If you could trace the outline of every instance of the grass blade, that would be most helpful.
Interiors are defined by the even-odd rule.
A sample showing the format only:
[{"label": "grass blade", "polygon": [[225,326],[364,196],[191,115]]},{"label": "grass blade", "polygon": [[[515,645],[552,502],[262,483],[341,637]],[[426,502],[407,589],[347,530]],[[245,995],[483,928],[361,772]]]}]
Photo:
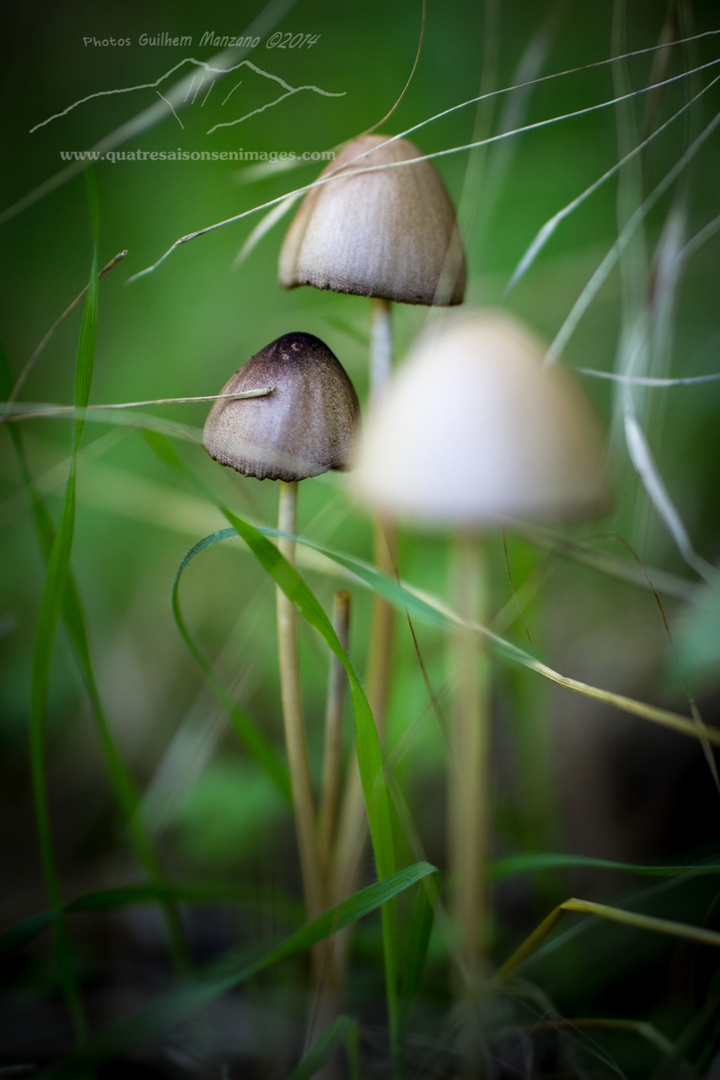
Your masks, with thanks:
[{"label": "grass blade", "polygon": [[[61,613],[75,660],[89,700],[115,798],[132,846],[139,861],[152,881],[157,884],[164,884],[164,875],[151,839],[138,812],[139,797],[130,773],[117,748],[105,713],[94,673],[83,607],[73,571],[68,567],[66,584]],[[48,564],[55,539],[55,529],[50,513],[37,491],[28,467],[19,430],[11,424],[8,429],[18,460],[20,472],[30,497],[36,533],[44,560]],[[169,940],[177,969],[181,970],[187,967],[187,952],[177,914],[165,901]],[[12,383],[6,356],[0,344],[0,383]]]},{"label": "grass blade", "polygon": [[720,111],[712,119],[638,208],[628,221],[579,296],[562,325],[546,354],[546,362],[553,362],[559,357],[582,317],[633,236],[635,231],[643,222],[653,207],[692,161],[702,146],[713,133],[720,122]]},{"label": "grass blade", "polygon": [[[164,905],[176,902],[207,904],[241,904],[256,903],[256,892],[245,889],[232,889],[228,884],[201,886],[193,884],[163,884],[127,885],[98,891],[81,896],[65,904],[58,910],[46,911],[14,925],[0,935],[0,958],[18,950],[40,935],[62,916],[77,913],[101,914],[128,906],[153,903]],[[263,907],[267,907],[268,901],[263,897]]]},{"label": "grass blade", "polygon": [[[47,564],[47,571],[40,605],[32,663],[30,715],[30,760],[33,792],[45,886],[51,907],[60,907],[59,885],[53,850],[45,771],[45,726],[50,667],[57,628],[67,590],[75,517],[76,460],[83,429],[83,419],[76,415],[70,469],[60,521]],[[82,410],[88,404],[94,361],[97,324],[99,233],[99,202],[94,174],[89,169],[86,174],[94,241],[91,272],[80,331],[76,362],[75,405]],[[85,1033],[85,1020],[72,962],[69,941],[63,924],[60,919],[56,924],[55,935],[60,976],[78,1040],[82,1041]]]},{"label": "grass blade", "polygon": [[695,552],[687,530],[670,496],[660,475],[641,425],[632,411],[627,410],[624,415],[624,425],[626,442],[630,459],[658,515],[668,531],[685,562],[706,582],[711,583],[717,575],[715,568]]},{"label": "grass blade", "polygon": [[[474,624],[474,631],[483,636],[510,662],[517,663],[564,688],[693,738],[700,737],[696,722],[678,713],[642,702],[624,695],[613,693],[561,674],[526,651],[480,624]],[[456,628],[463,622],[447,605],[433,597],[383,576],[370,564],[356,557],[348,555],[297,535],[296,542],[322,554],[353,575],[355,579],[383,596],[400,611],[442,629]],[[720,732],[712,728],[705,728],[703,734],[712,745],[720,746]],[[232,537],[235,531],[228,529],[214,534],[216,541]],[[267,536],[277,536],[277,530],[259,526],[257,531]]]},{"label": "grass blade", "polygon": [[341,1016],[320,1035],[308,1052],[288,1076],[287,1080],[310,1080],[330,1058],[333,1053],[349,1035],[358,1032],[358,1023],[348,1016]]},{"label": "grass blade", "polygon": [[631,864],[587,856],[577,856],[565,853],[528,852],[509,856],[494,861],[489,868],[489,879],[493,881],[501,880],[515,875],[552,869],[575,868],[598,868],[640,875],[669,877],[688,875],[699,875],[720,873],[720,864],[711,862],[698,864],[649,866],[641,864]]},{"label": "grass blade", "polygon": [[238,956],[225,957],[218,965],[93,1039],[84,1052],[71,1055],[42,1073],[42,1080],[76,1080],[84,1068],[91,1067],[187,1019],[219,997],[269,967],[305,952],[321,941],[380,907],[384,907],[401,892],[437,871],[429,863],[416,863],[366,888],[312,920],[264,955],[250,962]]},{"label": "grass blade", "polygon": [[644,915],[598,903],[575,898],[571,898],[556,907],[512,955],[498,971],[496,979],[503,980],[513,973],[522,963],[530,957],[568,911],[596,916],[634,928],[660,933],[701,944],[720,947],[720,933],[671,920]]},{"label": "grass blade", "polygon": [[[224,515],[251,550],[266,571],[303,616],[321,635],[334,655],[338,658],[347,671],[354,706],[357,755],[378,878],[383,879],[392,875],[395,868],[395,858],[389,797],[383,773],[383,760],[377,731],[371,710],[358,676],[338,639],[331,622],[312,592],[297,572],[261,532],[223,506]],[[402,1051],[398,1007],[398,966],[395,907],[389,903],[382,910],[386,987],[395,1074],[402,1073]]]},{"label": "grass blade", "polygon": [[175,621],[188,648],[201,668],[208,682],[227,710],[239,737],[255,760],[272,781],[285,802],[292,803],[288,771],[271,744],[238,705],[214,672],[189,633],[180,609],[179,596],[179,586],[182,574],[189,562],[203,550],[229,535],[237,535],[233,528],[213,534],[200,541],[186,554],[176,574],[172,592],[172,604]]}]

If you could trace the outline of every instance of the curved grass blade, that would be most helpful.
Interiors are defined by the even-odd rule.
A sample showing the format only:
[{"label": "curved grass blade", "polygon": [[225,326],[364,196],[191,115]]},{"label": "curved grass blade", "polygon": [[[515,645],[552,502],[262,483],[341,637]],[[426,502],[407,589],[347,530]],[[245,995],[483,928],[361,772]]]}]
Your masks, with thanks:
[{"label": "curved grass blade", "polygon": [[270,951],[249,963],[241,956],[228,956],[204,973],[93,1039],[83,1052],[71,1055],[42,1073],[41,1080],[75,1080],[82,1071],[150,1038],[187,1019],[219,997],[269,967],[305,952],[321,941],[380,907],[384,909],[399,893],[437,871],[435,867],[423,862],[404,869],[360,891],[306,924]]},{"label": "curved grass blade", "polygon": [[201,652],[189,632],[181,612],[178,591],[182,574],[189,562],[203,550],[220,540],[237,535],[234,529],[227,529],[207,537],[195,545],[185,556],[177,572],[172,591],[172,609],[179,630],[188,648],[201,668],[208,682],[226,709],[239,737],[255,760],[272,781],[285,802],[292,804],[288,771],[271,744],[256,727],[247,715],[236,703]]},{"label": "curved grass blade", "polygon": [[5,931],[0,937],[0,958],[10,954],[24,947],[54,924],[57,918],[57,912],[49,911],[27,919]]},{"label": "curved grass blade", "polygon": [[[14,925],[0,935],[0,958],[20,949],[40,935],[62,916],[69,914],[88,913],[101,914],[127,906],[154,903],[165,905],[175,902],[225,904],[253,904],[257,902],[257,890],[235,889],[226,884],[205,886],[163,883],[156,884],[122,886],[98,891],[81,896],[63,905],[61,909],[43,912]],[[265,909],[270,901],[263,897],[262,903]],[[283,909],[284,916],[290,917],[289,912]]]},{"label": "curved grass blade", "polygon": [[720,933],[703,928],[681,923],[671,920],[644,915],[603,904],[575,898],[571,898],[556,907],[502,966],[496,974],[496,979],[503,980],[507,978],[525,961],[531,956],[566,913],[573,912],[596,916],[631,927],[664,934],[706,945],[720,947]]},{"label": "curved grass blade", "polygon": [[237,269],[244,262],[267,233],[287,214],[300,196],[296,194],[291,194],[284,200],[278,203],[270,209],[252,231],[233,262],[233,269]]},{"label": "curved grass blade", "polygon": [[326,1063],[337,1048],[348,1038],[356,1037],[359,1029],[356,1021],[346,1016],[341,1016],[320,1035],[308,1052],[288,1076],[287,1080],[310,1080]]},{"label": "curved grass blade", "polygon": [[[355,729],[358,760],[377,872],[380,879],[391,875],[396,870],[389,798],[383,774],[383,762],[378,735],[370,707],[359,679],[337,636],[330,620],[312,592],[297,572],[261,532],[222,505],[221,510],[236,532],[246,543],[266,571],[309,623],[322,636],[333,653],[346,669],[350,684],[355,716]],[[398,1023],[398,967],[395,911],[392,905],[387,905],[382,911],[388,1006],[392,1040],[397,1063],[401,1053]],[[172,447],[159,445],[161,440],[154,436],[153,443],[172,467],[182,469],[182,463]],[[191,557],[229,534],[225,531],[199,542],[193,550]]]},{"label": "curved grass blade", "polygon": [[[261,211],[270,209],[291,196],[298,196],[310,190],[334,181],[335,177],[332,173],[323,178],[290,191],[232,216],[179,237],[155,262],[131,276],[127,282],[135,281],[154,271],[179,247],[189,242]],[[616,105],[622,98],[615,97],[593,105],[532,123],[482,139],[423,155],[421,160],[430,160],[468,151],[528,132]],[[522,89],[518,86],[511,86],[500,90],[482,94],[451,107],[410,127],[387,139],[381,146],[406,137],[430,123],[459,110],[486,100],[492,96]],[[631,93],[631,97],[660,88],[720,62],[717,58],[689,72],[684,72]],[[404,168],[413,162],[399,161],[390,165],[374,166],[358,169],[358,173],[373,172],[379,169]],[[533,80],[538,83],[572,72],[567,71]],[[365,151],[352,160],[354,164],[369,152]],[[615,57],[599,63],[614,63]],[[584,69],[598,65],[584,65]]]},{"label": "curved grass blade", "polygon": [[[694,738],[699,738],[697,722],[672,711],[649,705],[631,698],[605,690],[563,675],[540,661],[524,650],[482,625],[470,624],[475,631],[485,637],[506,658],[567,689]],[[297,542],[319,552],[349,571],[359,580],[383,596],[400,611],[406,611],[427,623],[446,629],[459,626],[463,621],[449,608],[435,598],[412,590],[381,574],[367,562],[329,548],[301,536],[296,536]],[[703,735],[711,744],[720,746],[720,731],[713,728],[703,728]],[[267,535],[277,535],[277,530],[265,528],[257,530]]]},{"label": "curved grass blade", "polygon": [[689,535],[660,475],[641,425],[633,412],[626,409],[624,416],[625,437],[630,459],[657,513],[673,540],[684,561],[702,578],[709,583],[715,580],[718,574],[715,568],[695,552]]},{"label": "curved grass blade", "polygon": [[533,1033],[544,1031],[575,1031],[584,1029],[617,1031],[634,1033],[645,1040],[662,1054],[666,1056],[675,1053],[675,1047],[654,1025],[646,1021],[637,1021],[624,1019],[583,1017],[579,1018],[559,1018],[551,1020],[533,1022],[531,1029]]},{"label": "curved grass blade", "polygon": [[611,870],[638,875],[670,877],[676,876],[713,874],[720,873],[720,863],[709,862],[698,864],[649,866],[641,864],[631,864],[598,858],[559,853],[530,852],[505,857],[490,864],[488,876],[490,881],[496,881],[521,874],[541,871],[549,869],[576,868],[594,868]]},{"label": "curved grass blade", "polygon": [[692,161],[702,146],[713,133],[720,122],[720,112],[718,112],[632,215],[603,259],[576,301],[546,353],[546,362],[551,363],[557,360],[587,309],[632,238],[635,231],[645,219],[653,207]]},{"label": "curved grass blade", "polygon": [[608,180],[651,143],[654,139],[687,110],[691,108],[718,80],[717,78],[711,81],[662,124],[654,130],[601,176],[548,220],[538,232],[516,266],[506,287],[504,294],[506,298],[526,273],[560,224]]},{"label": "curved grass blade", "polygon": [[[473,624],[474,631],[484,636],[507,660],[519,664],[564,688],[693,738],[698,738],[699,734],[696,722],[678,713],[642,702],[624,695],[611,692],[563,675],[537,659],[523,649],[480,624]],[[298,535],[294,538],[296,542],[318,552],[350,573],[358,582],[379,593],[401,612],[407,612],[426,623],[444,629],[455,628],[463,622],[452,610],[436,598],[412,589],[407,583],[403,585],[381,574],[369,563]],[[713,728],[705,728],[703,734],[712,745],[720,746],[720,732]],[[267,527],[257,527],[257,532],[267,536],[278,536],[278,530]],[[234,530],[222,530],[215,534],[216,540],[232,537]]]},{"label": "curved grass blade", "polygon": [[[383,879],[395,873],[395,859],[389,796],[383,773],[383,761],[378,734],[370,707],[359,679],[337,636],[330,620],[312,592],[294,568],[260,531],[222,506],[222,511],[229,522],[246,543],[266,571],[311,626],[319,632],[332,652],[347,670],[354,710],[357,756],[378,878]],[[399,1025],[398,998],[398,965],[395,905],[387,904],[382,909],[386,988],[394,1068],[397,1075],[402,1074],[402,1043]]]}]

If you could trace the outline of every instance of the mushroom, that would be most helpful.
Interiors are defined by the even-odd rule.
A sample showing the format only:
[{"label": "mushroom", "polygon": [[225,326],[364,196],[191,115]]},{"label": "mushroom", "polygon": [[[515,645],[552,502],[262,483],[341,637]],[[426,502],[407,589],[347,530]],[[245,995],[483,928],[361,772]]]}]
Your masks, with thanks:
[{"label": "mushroom", "polygon": [[375,396],[383,389],[390,372],[392,352],[390,301],[429,305],[461,304],[465,287],[465,259],[452,203],[435,169],[409,140],[364,134],[350,141],[318,177],[318,184],[307,193],[289,229],[280,254],[279,281],[286,288],[307,284],[320,288],[372,298],[371,395]]},{"label": "mushroom", "polygon": [[608,503],[598,424],[584,397],[562,369],[543,365],[544,351],[536,339],[517,321],[497,312],[482,312],[449,319],[424,336],[396,377],[391,389],[369,417],[354,486],[361,497],[385,514],[431,525],[476,528],[515,519],[565,521],[599,514]]},{"label": "mushroom", "polygon": [[481,537],[483,529],[517,519],[568,521],[601,514],[607,503],[599,427],[586,401],[564,371],[544,365],[544,351],[535,338],[517,321],[497,312],[474,312],[458,318],[447,318],[421,340],[368,420],[354,484],[357,495],[378,511],[394,518],[459,531],[458,608],[461,624],[455,645],[461,695],[452,727],[451,744],[455,772],[448,782],[448,816],[451,901],[460,937],[460,953],[471,984],[479,974],[487,922],[486,871],[489,854],[490,808],[489,665],[473,627],[486,621],[488,606]]},{"label": "mushroom", "polygon": [[[311,333],[287,333],[264,348],[230,379],[220,393],[231,394],[266,388],[266,395],[238,400],[216,400],[204,428],[204,446],[215,460],[251,478],[280,480],[278,550],[294,566],[298,481],[334,469],[348,469],[359,421],[359,403],[349,377],[329,347]],[[310,919],[320,913],[325,905],[325,889],[319,856],[313,793],[308,760],[299,671],[295,606],[278,586],[277,597],[279,661],[286,744],[305,895]]]},{"label": "mushroom", "polygon": [[320,175],[319,181],[336,178],[310,189],[290,227],[280,255],[279,282],[286,288],[307,284],[323,289],[412,304],[447,305],[462,303],[465,285],[465,262],[452,203],[436,171],[411,142],[379,135],[363,135],[351,141]]},{"label": "mushroom", "polygon": [[[370,398],[375,401],[386,388],[392,362],[391,301],[428,305],[456,305],[463,301],[465,285],[465,260],[454,209],[444,185],[431,163],[422,157],[421,151],[408,140],[375,134],[362,135],[350,141],[320,175],[318,184],[308,192],[288,231],[280,254],[279,281],[286,289],[305,284],[371,298]],[[367,693],[379,730],[383,729],[389,695],[394,609],[381,598],[374,598],[370,653],[366,678]],[[375,563],[382,572],[393,572],[394,537],[391,529],[375,520]],[[358,779],[346,791],[347,834],[361,830],[363,809]]]},{"label": "mushroom", "polygon": [[359,414],[357,397],[349,378],[333,353],[321,340],[310,334],[298,332],[287,334],[270,343],[234,374],[221,391],[222,396],[272,387],[270,394],[242,400],[219,400],[214,403],[204,427],[203,445],[214,459],[248,476],[291,483],[334,469],[342,470],[348,467]]}]

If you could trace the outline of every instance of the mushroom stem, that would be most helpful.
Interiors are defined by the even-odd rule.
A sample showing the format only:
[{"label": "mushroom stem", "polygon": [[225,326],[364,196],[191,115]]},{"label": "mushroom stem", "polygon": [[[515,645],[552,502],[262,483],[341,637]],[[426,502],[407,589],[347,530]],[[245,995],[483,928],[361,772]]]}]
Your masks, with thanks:
[{"label": "mushroom stem", "polygon": [[[385,722],[390,686],[391,653],[394,613],[392,606],[377,594],[374,599],[369,654],[366,675],[367,694],[378,731],[382,732]],[[375,404],[385,391],[391,373],[392,357],[392,331],[390,302],[383,299],[371,298],[370,400]],[[394,530],[390,524],[376,516],[374,523],[374,556],[376,566],[381,573],[392,574],[394,569]]]},{"label": "mushroom stem", "polygon": [[460,683],[460,692],[451,730],[451,750],[453,762],[448,798],[448,840],[450,872],[451,903],[459,938],[459,954],[464,976],[471,992],[476,989],[487,942],[488,917],[487,872],[490,844],[490,770],[489,661],[471,624],[485,620],[487,610],[485,553],[480,535],[465,532],[459,541],[455,566],[457,609],[464,622],[455,639],[455,664]]},{"label": "mushroom stem", "polygon": [[372,400],[385,389],[391,373],[392,357],[392,339],[391,302],[385,299],[371,298],[371,338],[370,361],[370,395]]},{"label": "mushroom stem", "polygon": [[[295,606],[278,586],[277,594],[278,648],[285,737],[301,866],[308,918],[316,917],[324,908],[324,891],[316,833],[315,809],[302,704],[297,635],[297,618]],[[290,482],[280,481],[278,527],[280,532],[295,536],[297,507],[297,481]],[[278,539],[278,549],[291,565],[295,566],[295,540],[281,535]]]},{"label": "mushroom stem", "polygon": [[[338,807],[341,782],[342,756],[342,721],[347,685],[347,673],[338,658],[332,655],[330,661],[330,669],[325,724],[325,738],[323,768],[322,799],[320,815],[321,827],[321,847],[324,873],[329,873],[331,855],[336,832]],[[349,590],[342,590],[335,593],[333,609],[333,625],[344,651],[348,650],[351,594]]]},{"label": "mushroom stem", "polygon": [[[366,821],[364,799],[356,759],[346,780],[332,878],[332,901],[341,900],[353,891],[366,834]],[[391,681],[391,662],[394,615],[393,607],[378,594],[373,597],[372,616],[365,679],[366,693],[379,735],[384,731]],[[391,301],[371,297],[370,400],[374,403],[381,397],[386,388],[392,369],[392,340]],[[374,561],[378,570],[389,577],[394,573],[395,533],[390,522],[374,515]]]}]

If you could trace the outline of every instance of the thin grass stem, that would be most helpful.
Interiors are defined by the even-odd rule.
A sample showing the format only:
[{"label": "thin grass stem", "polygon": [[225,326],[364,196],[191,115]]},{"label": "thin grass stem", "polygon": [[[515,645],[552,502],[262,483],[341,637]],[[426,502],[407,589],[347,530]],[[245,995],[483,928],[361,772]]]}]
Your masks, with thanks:
[{"label": "thin grass stem", "polygon": [[[325,726],[325,740],[323,766],[322,797],[320,816],[322,860],[325,874],[328,873],[336,831],[342,772],[342,725],[347,686],[347,678],[345,670],[338,658],[331,655]],[[333,625],[339,641],[344,650],[348,652],[351,595],[348,589],[335,592],[333,612]]]},{"label": "thin grass stem", "polygon": [[469,626],[473,620],[487,621],[487,577],[483,542],[478,536],[465,534],[459,539],[455,562],[455,588],[459,612],[466,620],[453,637],[453,659],[460,682],[460,693],[451,728],[452,770],[449,779],[448,804],[448,840],[451,911],[459,938],[459,954],[466,983],[471,991],[477,989],[482,961],[487,946],[488,914],[487,870],[490,846],[490,770],[489,663],[481,641]]},{"label": "thin grass stem", "polygon": [[[295,820],[305,896],[309,919],[314,918],[324,910],[324,893],[316,833],[315,807],[309,763],[305,725],[303,712],[299,664],[296,607],[278,586],[277,594],[278,645],[283,715]],[[278,537],[278,550],[291,565],[295,566],[295,541],[297,506],[297,482],[280,481],[278,529],[282,535]]]}]

